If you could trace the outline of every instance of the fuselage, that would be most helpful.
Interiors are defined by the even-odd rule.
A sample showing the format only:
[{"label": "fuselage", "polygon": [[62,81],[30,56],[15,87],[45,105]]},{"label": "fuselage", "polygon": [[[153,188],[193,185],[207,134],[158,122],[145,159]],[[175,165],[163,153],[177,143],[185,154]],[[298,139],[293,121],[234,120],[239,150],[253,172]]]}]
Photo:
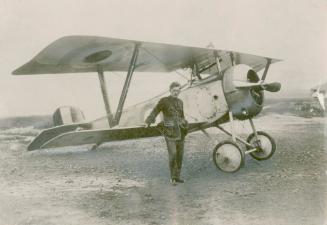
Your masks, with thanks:
[{"label": "fuselage", "polygon": [[[223,117],[230,111],[235,118],[242,120],[252,118],[261,112],[263,107],[264,97],[263,91],[258,83],[259,79],[257,74],[249,66],[240,64],[228,68],[223,72],[210,75],[206,78],[202,79],[198,79],[184,86],[179,96],[184,104],[184,114],[189,123],[211,123],[218,120],[221,122],[227,122],[225,119],[219,120]],[[169,95],[168,91],[164,94],[127,108],[123,112],[121,118],[117,127],[124,127],[145,126],[145,119],[150,113],[155,106],[162,97]],[[98,129],[109,128],[108,118],[104,117],[90,123],[93,129]],[[243,87],[237,87],[234,82],[241,82],[249,86]],[[162,114],[156,117],[156,124],[163,120]]]},{"label": "fuselage", "polygon": [[[222,81],[217,75],[212,75],[207,78],[202,80],[198,80],[190,85],[183,88],[179,96],[179,98],[183,101],[184,107],[184,114],[189,123],[213,122],[214,121],[225,115],[228,110],[228,106],[223,92]],[[145,125],[145,119],[150,113],[160,99],[165,96],[169,95],[168,90],[167,93],[137,104],[127,108],[123,111],[118,127],[132,127]],[[92,129],[101,129],[109,126],[106,116],[92,122]],[[160,113],[156,119],[155,125],[164,119]]]}]

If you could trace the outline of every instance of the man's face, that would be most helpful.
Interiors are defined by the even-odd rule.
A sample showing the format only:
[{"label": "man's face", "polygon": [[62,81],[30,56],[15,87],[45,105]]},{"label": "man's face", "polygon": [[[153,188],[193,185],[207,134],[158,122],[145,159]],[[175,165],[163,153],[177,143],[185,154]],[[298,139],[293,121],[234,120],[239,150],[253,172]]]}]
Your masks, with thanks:
[{"label": "man's face", "polygon": [[174,86],[171,90],[170,88],[170,92],[171,96],[177,98],[180,93],[181,89],[181,87],[179,86],[175,87]]}]

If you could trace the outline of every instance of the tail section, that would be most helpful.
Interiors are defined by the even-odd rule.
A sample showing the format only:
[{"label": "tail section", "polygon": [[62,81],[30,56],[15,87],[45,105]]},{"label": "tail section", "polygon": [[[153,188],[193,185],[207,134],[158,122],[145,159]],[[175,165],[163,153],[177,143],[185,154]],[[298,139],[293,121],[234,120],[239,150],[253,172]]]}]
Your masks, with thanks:
[{"label": "tail section", "polygon": [[83,112],[79,109],[75,107],[69,106],[64,106],[57,108],[53,115],[53,121],[55,126],[65,125],[69,124],[82,123],[86,120],[85,119]]}]

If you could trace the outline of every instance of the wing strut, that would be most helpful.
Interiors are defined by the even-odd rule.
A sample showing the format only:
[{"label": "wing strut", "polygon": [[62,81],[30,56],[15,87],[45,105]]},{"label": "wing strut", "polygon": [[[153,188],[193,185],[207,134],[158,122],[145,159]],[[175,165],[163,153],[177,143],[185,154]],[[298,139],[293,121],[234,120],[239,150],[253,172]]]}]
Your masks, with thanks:
[{"label": "wing strut", "polygon": [[104,75],[103,70],[101,67],[98,67],[97,72],[98,70],[98,75],[100,83],[101,90],[105,107],[108,120],[109,126],[110,127],[112,127],[114,124],[113,115],[111,111],[108,97],[107,90],[106,88]]},{"label": "wing strut", "polygon": [[196,75],[200,81],[202,78],[199,72],[199,69],[197,63],[194,63],[192,71],[193,75]]},{"label": "wing strut", "polygon": [[215,49],[214,54],[215,60],[217,67],[218,74],[220,75],[222,71],[220,63],[220,59],[219,58],[218,53]]},{"label": "wing strut", "polygon": [[263,75],[261,80],[264,81],[266,78],[269,67],[272,61],[272,59],[268,58],[267,61]]},{"label": "wing strut", "polygon": [[234,54],[233,52],[230,52],[230,57],[232,65],[233,66],[237,65],[236,64]]},{"label": "wing strut", "polygon": [[135,43],[135,45],[133,53],[128,70],[128,71],[124,85],[120,98],[120,99],[115,116],[114,123],[114,125],[118,125],[121,117],[123,108],[127,95],[129,87],[131,80],[135,67],[139,51],[139,43]]}]

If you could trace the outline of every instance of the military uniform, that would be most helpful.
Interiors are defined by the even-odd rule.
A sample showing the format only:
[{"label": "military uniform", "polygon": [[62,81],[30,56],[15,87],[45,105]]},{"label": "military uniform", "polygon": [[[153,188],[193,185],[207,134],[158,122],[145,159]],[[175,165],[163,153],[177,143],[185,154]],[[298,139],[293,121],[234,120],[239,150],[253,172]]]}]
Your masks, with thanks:
[{"label": "military uniform", "polygon": [[164,119],[163,123],[159,123],[158,126],[163,134],[166,142],[169,155],[169,165],[170,169],[171,179],[180,179],[180,176],[182,164],[184,147],[184,140],[187,133],[187,122],[184,117],[183,104],[182,100],[172,96],[168,96],[161,99],[160,100],[145,121],[148,125],[154,122],[156,117],[162,111]]}]

